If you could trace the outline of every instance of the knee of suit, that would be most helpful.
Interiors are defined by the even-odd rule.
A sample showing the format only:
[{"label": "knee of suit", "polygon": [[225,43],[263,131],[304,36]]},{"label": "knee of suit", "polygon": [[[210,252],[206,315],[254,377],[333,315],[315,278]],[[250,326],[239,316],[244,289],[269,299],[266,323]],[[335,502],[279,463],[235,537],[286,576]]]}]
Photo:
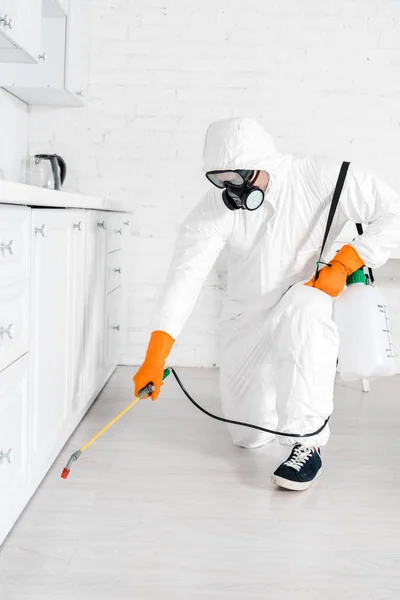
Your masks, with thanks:
[{"label": "knee of suit", "polygon": [[328,321],[332,320],[333,308],[333,299],[328,295],[320,290],[302,285],[297,288],[291,302],[291,309],[298,317],[313,320],[318,319],[324,321]]}]

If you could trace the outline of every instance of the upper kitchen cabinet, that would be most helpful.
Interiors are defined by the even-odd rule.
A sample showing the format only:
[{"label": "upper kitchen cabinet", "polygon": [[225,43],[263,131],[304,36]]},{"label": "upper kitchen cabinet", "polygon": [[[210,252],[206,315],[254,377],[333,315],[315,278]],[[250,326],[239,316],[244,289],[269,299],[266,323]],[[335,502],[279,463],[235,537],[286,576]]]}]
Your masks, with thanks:
[{"label": "upper kitchen cabinet", "polygon": [[0,63],[37,63],[40,47],[42,0],[0,0]]},{"label": "upper kitchen cabinet", "polygon": [[0,85],[12,94],[30,105],[43,106],[82,106],[86,94],[88,74],[90,18],[91,0],[67,0],[56,2],[48,0],[43,0],[43,11],[41,25],[41,48],[38,54],[38,64],[29,65],[23,64],[14,65],[4,64],[0,65]]}]

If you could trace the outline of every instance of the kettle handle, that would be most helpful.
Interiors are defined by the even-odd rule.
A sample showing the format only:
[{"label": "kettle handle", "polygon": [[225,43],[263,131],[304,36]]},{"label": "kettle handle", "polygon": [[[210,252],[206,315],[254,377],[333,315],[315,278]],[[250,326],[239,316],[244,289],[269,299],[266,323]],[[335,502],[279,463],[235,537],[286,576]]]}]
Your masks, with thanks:
[{"label": "kettle handle", "polygon": [[67,169],[66,164],[62,157],[58,156],[60,155],[55,155],[56,160],[57,159],[60,170],[60,180],[61,186],[62,186],[65,180],[67,172]]}]

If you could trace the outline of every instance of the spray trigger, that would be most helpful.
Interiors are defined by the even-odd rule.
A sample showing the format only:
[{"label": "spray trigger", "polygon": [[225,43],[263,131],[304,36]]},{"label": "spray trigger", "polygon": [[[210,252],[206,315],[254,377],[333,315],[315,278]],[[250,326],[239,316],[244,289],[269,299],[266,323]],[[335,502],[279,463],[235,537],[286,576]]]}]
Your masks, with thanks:
[{"label": "spray trigger", "polygon": [[[156,387],[154,386],[153,382],[149,382],[145,387],[140,390],[138,396],[142,399],[147,396],[151,395],[151,393],[155,391]],[[163,377],[162,379],[163,381],[169,376],[171,372],[170,368],[166,368],[163,373]]]}]

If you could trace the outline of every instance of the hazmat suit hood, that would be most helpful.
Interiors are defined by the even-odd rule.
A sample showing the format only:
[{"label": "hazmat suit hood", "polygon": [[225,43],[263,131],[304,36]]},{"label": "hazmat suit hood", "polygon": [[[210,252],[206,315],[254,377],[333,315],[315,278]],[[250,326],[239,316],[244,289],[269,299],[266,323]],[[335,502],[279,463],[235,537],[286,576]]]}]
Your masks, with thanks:
[{"label": "hazmat suit hood", "polygon": [[203,156],[203,168],[205,172],[216,170],[257,169],[266,171],[271,174],[279,171],[284,162],[284,155],[279,153],[271,136],[258,121],[252,118],[231,118],[214,122],[209,127],[206,134]]}]

